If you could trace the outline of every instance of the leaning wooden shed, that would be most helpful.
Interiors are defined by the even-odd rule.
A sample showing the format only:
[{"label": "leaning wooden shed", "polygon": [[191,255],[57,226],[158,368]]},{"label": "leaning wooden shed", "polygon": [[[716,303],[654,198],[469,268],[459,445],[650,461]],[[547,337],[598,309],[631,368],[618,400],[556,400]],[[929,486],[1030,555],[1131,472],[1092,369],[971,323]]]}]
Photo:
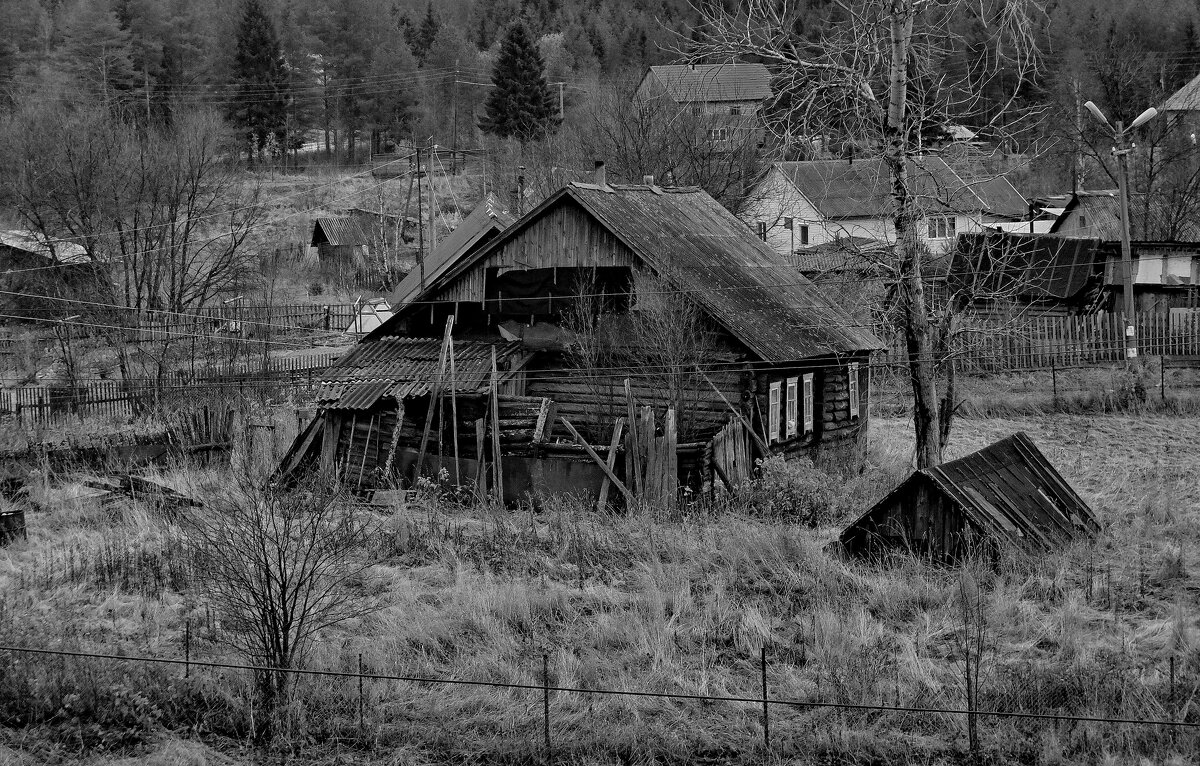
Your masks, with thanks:
[{"label": "leaning wooden shed", "polygon": [[950,562],[981,551],[993,552],[1010,547],[1034,553],[1056,550],[1076,539],[1095,537],[1102,529],[1088,505],[1053,467],[1027,434],[1020,432],[969,455],[914,474],[843,531],[839,539],[845,553],[858,556],[876,556],[889,551],[906,551]]}]

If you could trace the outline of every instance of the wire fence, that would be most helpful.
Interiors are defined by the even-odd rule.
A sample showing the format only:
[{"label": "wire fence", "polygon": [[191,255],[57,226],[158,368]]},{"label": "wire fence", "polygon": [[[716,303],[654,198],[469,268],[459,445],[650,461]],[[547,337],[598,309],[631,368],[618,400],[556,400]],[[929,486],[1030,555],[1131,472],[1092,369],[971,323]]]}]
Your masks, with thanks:
[{"label": "wire fence", "polygon": [[[23,687],[12,682],[20,674],[37,676],[26,682],[45,696],[55,682],[75,688],[66,695],[89,693],[94,700],[103,699],[107,690],[87,687],[108,681],[100,665],[155,667],[159,683],[174,693],[187,694],[187,688],[225,687],[225,700],[235,700],[245,709],[220,713],[245,716],[240,731],[254,731],[253,717],[267,714],[252,692],[264,677],[287,675],[293,698],[288,714],[310,722],[323,713],[325,735],[379,743],[396,708],[403,708],[412,725],[417,696],[442,688],[466,696],[472,689],[510,694],[485,707],[510,719],[514,733],[522,731],[547,764],[577,741],[596,741],[597,735],[578,714],[614,698],[684,704],[673,712],[684,716],[725,706],[715,714],[758,718],[753,742],[729,742],[731,749],[760,749],[764,755],[785,756],[805,751],[818,726],[834,723],[848,729],[900,733],[916,725],[955,738],[971,728],[982,729],[984,736],[964,743],[963,749],[998,748],[996,740],[1017,733],[1036,742],[1052,735],[1066,741],[1092,731],[1096,746],[1114,747],[1130,755],[1196,751],[1200,744],[1200,711],[1195,704],[1196,676],[1174,657],[1151,664],[1110,660],[1101,672],[1078,672],[1060,678],[1031,666],[1005,666],[989,673],[987,682],[972,695],[957,689],[911,689],[900,681],[900,670],[880,665],[860,667],[861,678],[851,678],[845,666],[820,668],[820,658],[798,656],[794,647],[762,646],[756,655],[737,658],[742,677],[735,688],[756,690],[756,694],[707,692],[680,682],[669,689],[608,688],[599,684],[562,684],[572,676],[565,657],[548,653],[523,658],[529,680],[450,677],[372,669],[362,653],[342,653],[341,667],[284,669],[206,659],[195,654],[198,647],[213,647],[219,640],[211,623],[184,628],[182,657],[111,654],[20,646],[1,646],[10,693]],[[9,705],[44,706],[30,716],[35,719],[57,715],[50,699],[10,700]],[[805,669],[816,684],[796,683],[797,668]],[[211,731],[213,721],[188,721]],[[123,670],[112,678],[131,679]]]}]

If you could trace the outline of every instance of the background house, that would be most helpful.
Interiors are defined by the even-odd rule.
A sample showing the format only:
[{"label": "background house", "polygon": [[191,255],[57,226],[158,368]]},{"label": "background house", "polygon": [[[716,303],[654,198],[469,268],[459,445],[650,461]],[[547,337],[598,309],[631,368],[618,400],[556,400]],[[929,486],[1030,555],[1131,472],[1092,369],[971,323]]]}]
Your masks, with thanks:
[{"label": "background house", "polygon": [[757,145],[763,142],[762,106],[772,96],[771,77],[765,66],[755,63],[724,63],[718,64],[663,65],[650,67],[637,88],[634,99],[641,104],[669,104],[691,118],[705,140],[722,147],[736,148],[750,143]]},{"label": "background house", "polygon": [[[892,243],[896,241],[890,173],[881,159],[829,160],[775,163],[753,190],[743,217],[756,234],[780,253],[849,237]],[[1019,217],[1025,210],[1025,200],[1004,177],[988,177],[966,182],[941,156],[922,156],[909,160],[909,175],[923,218],[918,228],[921,239],[935,254],[949,252],[959,234],[978,231],[994,221],[1011,221],[1014,214]]]},{"label": "background house", "polygon": [[24,230],[2,230],[0,234],[0,313],[31,318],[59,317],[73,313],[71,304],[52,298],[84,298],[96,301],[98,292],[104,288],[95,265],[83,246],[70,242],[48,240],[40,234]]},{"label": "background house", "polygon": [[400,216],[354,208],[339,216],[320,217],[314,219],[310,245],[317,248],[319,261],[324,268],[355,269],[365,268],[372,257],[381,258],[388,254],[395,255],[402,244],[412,242],[417,235],[419,223],[411,217],[407,222]]},{"label": "background house", "polygon": [[[1120,203],[1117,190],[1100,190],[1096,191],[1076,191],[1071,195],[1058,218],[1050,228],[1048,233],[1065,237],[1092,238],[1119,242],[1121,238]],[[1131,229],[1131,237],[1137,237],[1136,232]]]}]

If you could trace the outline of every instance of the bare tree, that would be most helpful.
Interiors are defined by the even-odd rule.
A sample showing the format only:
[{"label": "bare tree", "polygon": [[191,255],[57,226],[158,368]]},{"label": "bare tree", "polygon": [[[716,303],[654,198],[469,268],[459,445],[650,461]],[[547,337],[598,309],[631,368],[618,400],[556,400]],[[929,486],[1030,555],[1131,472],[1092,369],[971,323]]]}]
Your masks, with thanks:
[{"label": "bare tree", "polygon": [[[821,138],[823,146],[839,145],[856,155],[881,157],[890,174],[900,319],[908,354],[908,375],[913,393],[918,467],[940,463],[954,410],[952,387],[939,384],[951,372],[945,341],[953,329],[952,312],[939,317],[930,310],[921,269],[924,248],[917,232],[925,216],[910,178],[909,158],[922,146],[921,134],[930,127],[965,122],[997,141],[1031,115],[1016,108],[1020,91],[1037,71],[1042,10],[1038,0],[885,0],[843,0],[831,4],[814,34],[802,39],[795,30],[812,26],[808,5],[800,0],[747,0],[728,11],[720,4],[696,3],[693,7],[701,19],[702,40],[681,43],[681,51],[693,61],[754,57],[777,70],[773,85],[780,95],[773,130],[783,143]],[[1004,87],[1007,95],[983,100],[980,94]]]},{"label": "bare tree", "polygon": [[322,631],[371,611],[372,605],[359,586],[369,562],[366,545],[376,528],[370,516],[350,508],[337,488],[312,484],[285,491],[254,480],[247,468],[229,488],[217,492],[203,511],[187,515],[182,522],[182,542],[192,571],[191,588],[220,614],[224,639],[257,666],[256,684],[259,701],[268,713],[259,721],[255,735],[260,742],[269,742],[274,732],[273,714],[286,700],[289,688],[289,670],[301,667],[312,640]]}]

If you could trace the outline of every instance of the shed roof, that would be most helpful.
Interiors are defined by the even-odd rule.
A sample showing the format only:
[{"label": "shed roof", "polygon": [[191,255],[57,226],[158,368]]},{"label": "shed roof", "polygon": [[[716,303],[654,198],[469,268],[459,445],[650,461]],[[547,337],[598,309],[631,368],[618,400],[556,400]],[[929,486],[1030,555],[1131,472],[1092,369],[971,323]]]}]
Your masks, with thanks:
[{"label": "shed roof", "polygon": [[974,525],[995,540],[1025,549],[1051,550],[1077,537],[1099,534],[1101,527],[1088,505],[1063,478],[1025,432],[1018,432],[974,453],[929,469],[918,471],[846,529],[841,536],[843,544],[877,511],[891,507],[901,496],[914,491],[918,482],[929,481],[959,508]]},{"label": "shed roof", "polygon": [[[362,341],[322,373],[316,403],[325,408],[360,410],[370,409],[382,398],[401,399],[429,394],[438,379],[442,343],[440,339],[414,338],[383,336]],[[456,339],[454,343],[455,379],[454,389],[461,393],[477,393],[489,386],[491,375],[491,357],[493,346],[501,369],[513,367],[523,355],[520,342],[491,343]]]},{"label": "shed roof", "polygon": [[1072,300],[1096,287],[1103,275],[1105,256],[1098,240],[1031,234],[992,232],[961,235],[954,253],[949,279],[955,289],[972,291],[981,295],[999,295],[1037,299]]},{"label": "shed roof", "polygon": [[707,193],[695,188],[664,189],[653,186],[603,186],[575,183],[565,186],[474,254],[459,259],[436,280],[428,283],[423,295],[434,294],[485,257],[489,251],[528,227],[557,205],[576,203],[658,274],[694,299],[719,324],[764,361],[777,362],[874,350],[882,344],[841,308],[829,300],[821,289],[789,267],[785,260]]},{"label": "shed roof", "polygon": [[357,246],[366,245],[371,241],[367,235],[362,229],[358,221],[350,217],[321,217],[315,219],[311,241],[311,245],[329,244],[335,246]]},{"label": "shed roof", "polygon": [[90,263],[91,259],[83,245],[64,240],[49,240],[38,233],[26,230],[0,230],[0,245],[28,252],[49,259],[56,259],[60,263],[73,265]]},{"label": "shed roof", "polygon": [[882,271],[879,256],[891,250],[893,246],[887,242],[863,237],[849,236],[836,238],[828,242],[797,249],[785,257],[792,266],[805,275],[822,274],[867,273],[874,274]]},{"label": "shed roof", "polygon": [[[809,200],[823,217],[829,219],[876,218],[890,215],[893,208],[891,173],[881,158],[857,160],[827,160],[783,162],[774,164],[794,187]],[[920,206],[927,211],[975,212],[987,208],[984,200],[941,157],[935,156],[910,157],[908,168],[912,185]]]},{"label": "shed roof", "polygon": [[[489,193],[463,221],[444,239],[437,245],[424,261],[424,282],[430,284],[441,277],[445,271],[460,259],[488,241],[515,221],[515,217],[502,207],[495,196]],[[398,285],[391,298],[392,306],[399,307],[415,299],[421,291],[422,276],[420,263]]]},{"label": "shed roof", "polygon": [[670,65],[651,66],[643,81],[652,77],[673,100],[679,103],[695,102],[754,101],[770,98],[772,94],[770,74],[764,65],[756,63],[723,63],[719,64]]},{"label": "shed roof", "polygon": [[[1099,191],[1078,191],[1073,194],[1061,214],[1050,229],[1050,233],[1070,236],[1070,232],[1064,232],[1065,225],[1073,216],[1083,215],[1087,219],[1086,227],[1091,230],[1090,235],[1105,240],[1117,240],[1121,238],[1120,203],[1116,190],[1101,190]],[[1130,234],[1136,237],[1136,231]]]},{"label": "shed roof", "polygon": [[1200,110],[1200,74],[1183,86],[1165,100],[1159,111],[1173,112],[1188,112]]}]

